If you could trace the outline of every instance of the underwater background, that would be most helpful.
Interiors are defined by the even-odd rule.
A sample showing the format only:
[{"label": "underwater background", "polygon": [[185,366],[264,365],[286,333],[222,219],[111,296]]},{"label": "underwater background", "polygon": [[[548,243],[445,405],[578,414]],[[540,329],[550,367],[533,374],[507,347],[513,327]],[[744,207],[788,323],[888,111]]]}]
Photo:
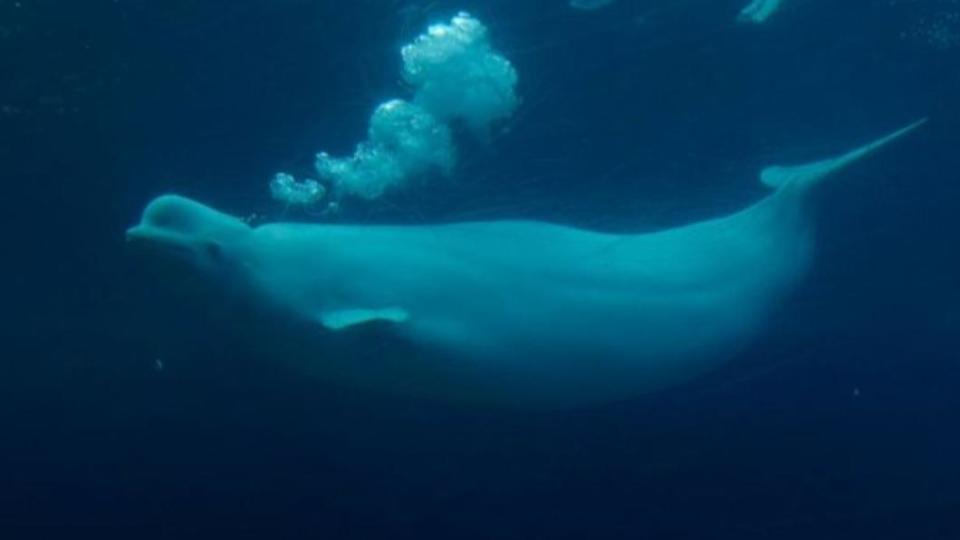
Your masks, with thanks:
[{"label": "underwater background", "polygon": [[[564,1],[214,0],[0,0],[0,160],[4,185],[6,313],[0,371],[0,537],[254,538],[838,538],[960,539],[960,256],[956,242],[960,227],[960,3],[952,0],[791,0],[762,26],[733,22],[742,0],[621,0],[596,11],[573,10]],[[277,170],[308,173],[316,150],[350,153],[375,105],[402,92],[398,50],[433,22],[445,19],[465,9],[487,25],[493,45],[517,67],[521,108],[486,140],[463,142],[454,176],[373,201],[346,205],[339,219],[360,222],[434,222],[464,219],[534,218],[606,230],[654,230],[729,212],[764,196],[756,174],[765,165],[817,159],[854,146],[924,115],[932,119],[921,131],[846,172],[817,196],[819,241],[813,273],[771,319],[763,338],[727,368],[681,388],[593,409],[551,414],[477,409],[386,398],[325,387],[263,353],[236,345],[228,313],[189,287],[169,283],[126,249],[123,233],[153,195],[175,191],[260,220],[316,219],[270,201],[266,183]]]}]

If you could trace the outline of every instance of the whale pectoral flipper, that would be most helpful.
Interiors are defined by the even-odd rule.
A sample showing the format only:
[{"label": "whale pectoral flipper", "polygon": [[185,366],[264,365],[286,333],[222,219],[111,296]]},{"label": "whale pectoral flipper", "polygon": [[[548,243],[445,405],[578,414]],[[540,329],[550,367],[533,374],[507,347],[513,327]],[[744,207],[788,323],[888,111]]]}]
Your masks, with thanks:
[{"label": "whale pectoral flipper", "polygon": [[332,331],[338,331],[364,324],[379,321],[394,323],[404,323],[409,317],[407,311],[398,307],[391,307],[380,309],[368,309],[356,308],[327,311],[321,314],[319,318],[324,327]]},{"label": "whale pectoral flipper", "polygon": [[928,118],[923,118],[874,141],[839,156],[810,163],[793,166],[773,166],[765,168],[761,173],[761,181],[770,188],[779,189],[789,185],[804,187],[808,187],[815,184],[822,179],[835,173],[886,145],[916,129],[927,122]]}]

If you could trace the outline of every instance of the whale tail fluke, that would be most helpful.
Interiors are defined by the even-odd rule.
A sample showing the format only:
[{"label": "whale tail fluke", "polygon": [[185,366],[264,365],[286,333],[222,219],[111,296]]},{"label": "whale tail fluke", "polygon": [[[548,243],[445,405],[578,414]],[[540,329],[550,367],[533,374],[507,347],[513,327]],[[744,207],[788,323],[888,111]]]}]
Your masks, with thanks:
[{"label": "whale tail fluke", "polygon": [[817,184],[818,182],[892,142],[911,132],[927,122],[928,118],[923,118],[874,141],[839,156],[810,163],[792,166],[773,166],[765,168],[761,173],[761,181],[766,185],[777,190],[790,186],[805,188]]}]

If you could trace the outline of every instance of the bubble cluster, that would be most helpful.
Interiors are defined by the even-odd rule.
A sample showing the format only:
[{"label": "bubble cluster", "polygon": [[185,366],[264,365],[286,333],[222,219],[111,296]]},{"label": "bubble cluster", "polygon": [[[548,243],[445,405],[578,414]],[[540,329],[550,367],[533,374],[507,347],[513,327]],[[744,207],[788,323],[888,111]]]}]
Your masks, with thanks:
[{"label": "bubble cluster", "polygon": [[455,161],[455,153],[449,128],[420,106],[401,100],[392,100],[378,106],[371,118],[366,140],[360,143],[352,157],[336,158],[325,152],[318,153],[316,160],[316,169],[321,178],[330,180],[339,194],[347,194],[369,199],[379,197],[386,190],[402,182],[406,179],[436,168],[449,175]]},{"label": "bubble cluster", "polygon": [[[412,101],[394,99],[377,106],[370,119],[366,139],[358,144],[353,154],[345,157],[335,157],[325,152],[317,153],[315,165],[319,178],[329,184],[337,197],[349,195],[372,200],[416,177],[434,170],[449,176],[455,164],[456,152],[448,123],[461,120],[477,134],[487,131],[491,123],[511,116],[519,104],[515,90],[517,74],[510,62],[491,47],[485,26],[467,13],[460,12],[447,24],[434,24],[423,34],[401,49],[404,80],[416,90]],[[323,185],[311,180],[298,182],[291,176],[281,172],[270,186],[273,197],[289,204],[312,205],[324,195]]]},{"label": "bubble cluster", "polygon": [[298,205],[311,205],[323,198],[326,192],[325,188],[315,180],[311,179],[307,179],[300,181],[296,180],[292,175],[284,173],[278,173],[270,183],[270,188],[271,194],[274,199],[284,201],[289,204]]},{"label": "bubble cluster", "polygon": [[921,12],[907,19],[911,21],[909,28],[901,33],[901,38],[916,41],[940,50],[948,50],[960,45],[960,0],[926,0],[922,2],[903,0],[890,0],[889,5],[893,7],[905,6]]},{"label": "bubble cluster", "polygon": [[922,17],[913,30],[914,36],[925,40],[928,44],[940,49],[948,49],[953,47],[960,43],[960,13],[956,12],[941,12],[930,16]]},{"label": "bubble cluster", "polygon": [[436,116],[446,121],[462,119],[474,129],[483,130],[492,122],[511,116],[518,104],[515,88],[518,79],[516,71],[509,61],[492,49],[487,38],[487,30],[478,20],[465,13],[460,13],[451,20],[450,24],[436,24],[429,27],[427,32],[401,49],[404,79],[417,89],[415,101]]}]

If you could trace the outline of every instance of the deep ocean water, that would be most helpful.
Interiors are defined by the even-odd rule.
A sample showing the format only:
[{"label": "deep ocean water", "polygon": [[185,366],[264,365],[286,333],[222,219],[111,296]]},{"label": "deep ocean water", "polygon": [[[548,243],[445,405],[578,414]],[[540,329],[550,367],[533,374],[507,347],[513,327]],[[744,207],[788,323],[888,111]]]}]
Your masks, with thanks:
[{"label": "deep ocean water", "polygon": [[[595,11],[573,10],[565,0],[404,2],[383,0],[106,1],[0,0],[0,163],[5,164],[8,304],[0,366],[0,533],[3,538],[121,537],[126,538],[457,538],[960,539],[960,257],[956,238],[959,227],[960,3],[950,0],[792,0],[761,26],[737,24],[741,0],[620,0]],[[845,173],[817,196],[819,243],[813,273],[775,315],[761,341],[725,369],[682,387],[623,403],[573,412],[537,413],[446,406],[327,388],[270,359],[271,342],[254,349],[233,338],[258,328],[232,326],[237,306],[211,301],[201,283],[165,281],[163,271],[130,254],[122,234],[154,195],[175,190],[256,220],[316,218],[270,201],[266,183],[278,169],[309,174],[316,150],[351,153],[375,105],[404,91],[398,50],[431,23],[465,9],[487,24],[493,44],[516,66],[522,105],[485,140],[463,137],[453,176],[370,201],[345,201],[338,220],[417,223],[466,219],[531,218],[609,230],[654,230],[729,212],[765,194],[755,175],[765,165],[819,158],[928,115],[925,129]]]}]

